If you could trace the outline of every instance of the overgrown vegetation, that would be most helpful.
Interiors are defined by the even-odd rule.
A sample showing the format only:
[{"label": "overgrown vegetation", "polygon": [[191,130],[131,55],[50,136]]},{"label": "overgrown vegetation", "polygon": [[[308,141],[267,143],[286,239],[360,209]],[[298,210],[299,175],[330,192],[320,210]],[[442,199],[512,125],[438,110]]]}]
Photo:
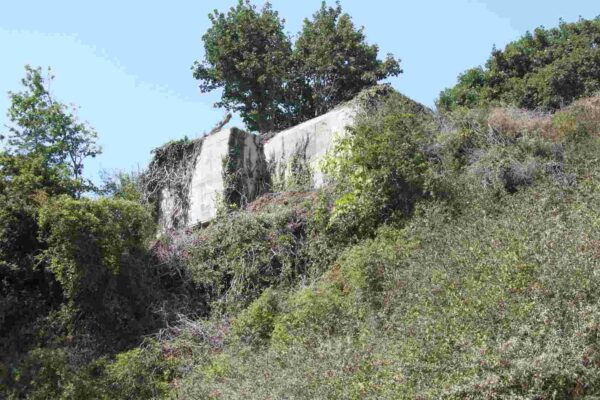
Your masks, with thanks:
[{"label": "overgrown vegetation", "polygon": [[[178,141],[170,142],[154,150],[154,156],[145,173],[140,176],[138,190],[143,196],[143,203],[154,204],[159,223],[163,226],[176,229],[187,226],[189,206],[188,201],[192,175],[199,155],[202,149],[202,139],[193,140],[185,139]],[[160,214],[159,204],[168,204],[169,215]]]},{"label": "overgrown vegetation", "polygon": [[224,90],[218,105],[240,113],[249,130],[264,134],[277,131],[325,113],[342,102],[350,100],[363,89],[375,85],[378,81],[401,73],[399,61],[388,55],[385,61],[378,60],[378,46],[367,44],[363,29],[357,29],[348,14],[343,13],[339,2],[333,7],[328,7],[324,1],[320,9],[315,13],[312,20],[306,19],[303,28],[294,44],[289,36],[284,33],[284,22],[268,1],[259,12],[249,0],[239,0],[238,4],[225,13],[215,10],[209,17],[213,26],[204,34],[205,60],[196,62],[192,68],[194,77],[200,81],[200,90],[207,92],[220,88]]},{"label": "overgrown vegetation", "polygon": [[446,110],[453,110],[460,106],[475,107],[492,104],[512,105],[521,108],[551,110],[555,110],[568,104],[581,97],[592,95],[600,90],[600,83],[598,79],[600,75],[600,16],[592,20],[583,20],[573,23],[561,22],[557,29],[536,28],[533,33],[529,32],[518,40],[507,45],[504,50],[494,49],[484,68],[479,67],[468,70],[459,77],[457,85],[442,92],[437,103],[439,108]]},{"label": "overgrown vegetation", "polygon": [[[356,236],[356,231],[336,228],[337,202],[357,184],[352,180],[337,179],[334,192],[319,195],[326,208],[313,207],[316,235],[306,246],[319,240],[336,260],[306,273],[305,278],[292,285],[271,284],[247,306],[206,322],[187,325],[185,334],[167,341],[171,347],[189,346],[194,371],[183,375],[174,394],[184,398],[497,398],[582,398],[598,395],[598,373],[596,332],[598,307],[595,294],[600,284],[595,277],[598,192],[598,166],[591,161],[600,147],[598,129],[581,129],[576,136],[557,135],[530,126],[560,130],[551,117],[542,124],[539,115],[510,109],[466,113],[459,112],[439,122],[436,129],[417,130],[413,147],[404,147],[406,161],[422,156],[430,178],[408,209],[394,197],[379,197],[379,210],[392,209],[401,212],[399,218],[361,218],[361,206],[343,211],[361,220],[370,233],[366,239]],[[362,154],[393,133],[401,138],[405,125],[394,123],[417,112],[427,121],[427,115],[396,94],[377,106],[381,113],[358,121],[348,139],[340,142],[331,162],[345,162],[336,156],[343,148]],[[364,171],[364,180],[400,174],[405,166],[382,150],[385,156]],[[374,123],[389,123],[389,128],[370,132],[371,143],[355,138]],[[382,192],[379,185],[361,187],[360,193],[370,199]],[[210,323],[214,336],[193,335],[194,330],[207,332]],[[577,104],[560,111],[566,115],[574,114]],[[326,239],[330,234],[338,243],[337,251]],[[595,105],[595,98],[582,102]]]},{"label": "overgrown vegetation", "polygon": [[[496,87],[505,104],[480,98],[470,103],[453,103],[441,112],[432,111],[391,90],[372,89],[361,96],[363,109],[346,135],[340,138],[321,167],[329,174],[329,184],[316,192],[300,185],[229,208],[205,228],[170,230],[156,238],[151,203],[138,188],[169,179],[176,157],[192,157],[197,145],[186,141],[163,148],[141,183],[135,176],[119,175],[95,198],[80,197],[79,178],[46,148],[29,147],[0,154],[0,394],[5,398],[110,399],[185,398],[229,399],[266,398],[322,399],[442,398],[565,399],[600,397],[600,275],[596,272],[600,255],[600,96],[582,92],[551,104],[546,97],[527,97],[535,103],[519,104],[509,86]],[[595,20],[568,24],[545,33],[551,43],[582,42],[597,24]],[[571,62],[594,65],[597,53],[584,52]],[[184,195],[187,176],[171,183]],[[505,56],[529,41],[522,39],[507,48]],[[236,170],[234,161],[226,160],[225,173]],[[594,78],[581,74],[592,88]]]}]

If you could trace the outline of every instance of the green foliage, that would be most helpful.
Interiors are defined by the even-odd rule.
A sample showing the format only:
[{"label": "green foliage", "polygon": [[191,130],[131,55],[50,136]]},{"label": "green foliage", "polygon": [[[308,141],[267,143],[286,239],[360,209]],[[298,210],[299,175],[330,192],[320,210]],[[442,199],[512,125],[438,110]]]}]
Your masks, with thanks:
[{"label": "green foliage", "polygon": [[148,307],[155,297],[150,291],[147,279],[150,271],[145,271],[145,247],[150,236],[153,232],[153,225],[150,215],[143,206],[126,200],[103,198],[95,200],[86,199],[76,200],[63,195],[50,200],[40,211],[41,238],[48,246],[39,259],[45,262],[60,284],[66,301],[56,319],[70,335],[76,335],[75,346],[81,341],[86,342],[88,336],[93,338],[92,343],[83,344],[96,352],[104,352],[109,348],[118,349],[127,344],[137,340],[137,336],[153,324]]},{"label": "green foliage", "polygon": [[82,199],[78,200],[66,197],[59,197],[52,200],[40,210],[40,222],[48,248],[45,254],[50,260],[50,266],[65,290],[67,297],[72,298],[79,289],[81,278],[89,271],[85,271],[86,264],[95,264],[103,267],[113,274],[119,274],[122,256],[142,250],[153,229],[150,217],[140,205],[126,200],[102,198],[97,200]]},{"label": "green foliage", "polygon": [[322,115],[344,101],[352,100],[362,89],[375,85],[381,80],[401,73],[399,61],[389,54],[384,62],[378,59],[378,46],[366,44],[366,38],[362,28],[358,30],[354,25],[350,16],[343,11],[338,0],[335,7],[329,7],[323,1],[320,9],[313,16],[312,20],[306,19],[294,47],[294,56],[299,75],[304,77],[310,90],[310,102],[315,116]]},{"label": "green foliage", "polygon": [[254,215],[243,211],[224,215],[199,234],[200,244],[190,249],[190,258],[188,264],[194,280],[205,288],[208,297],[216,309],[232,311],[238,310],[251,302],[267,287],[294,283],[306,270],[306,257],[302,254],[301,249],[306,239],[306,206],[300,205],[289,207],[275,207],[272,211]]},{"label": "green foliage", "polygon": [[371,233],[380,224],[389,220],[408,216],[417,200],[425,196],[430,178],[428,160],[423,148],[429,139],[433,120],[431,114],[422,106],[397,93],[393,93],[366,108],[346,135],[341,137],[323,166],[323,170],[336,181],[338,195],[334,205],[331,223],[344,230],[343,235],[353,232],[359,236]]},{"label": "green foliage", "polygon": [[237,317],[233,326],[233,334],[246,342],[256,344],[263,344],[270,339],[274,326],[275,319],[279,311],[280,295],[271,288],[268,288],[255,300]]},{"label": "green foliage", "polygon": [[285,351],[286,347],[295,344],[314,346],[325,338],[339,334],[354,334],[361,329],[361,324],[372,324],[372,312],[380,309],[383,305],[381,294],[384,288],[388,267],[398,262],[397,249],[406,247],[405,238],[400,232],[385,227],[380,229],[376,238],[357,245],[348,247],[322,278],[312,286],[297,291],[278,306],[280,310],[273,327],[272,342],[274,347]]},{"label": "green foliage", "polygon": [[478,106],[482,103],[482,92],[487,83],[488,78],[485,70],[479,66],[468,70],[458,76],[458,84],[454,87],[446,89],[441,93],[436,106],[442,110],[453,110],[460,106],[471,108]]},{"label": "green foliage", "polygon": [[494,49],[484,69],[474,68],[459,76],[457,85],[442,92],[437,104],[440,109],[451,110],[461,106],[471,107],[499,102],[529,109],[543,108],[549,110],[555,110],[583,96],[589,96],[600,90],[598,78],[600,74],[600,18],[589,20],[582,19],[574,23],[561,22],[558,28],[549,29],[537,28],[533,34],[528,32],[520,39],[507,45],[503,51]]},{"label": "green foliage", "polygon": [[[600,211],[600,109],[597,97],[580,99],[552,114],[512,107],[486,107],[497,102],[553,108],[595,90],[596,20],[561,25],[558,30],[539,30],[495,53],[487,68],[467,71],[459,85],[442,95],[444,114],[438,115],[386,88],[369,91],[357,100],[365,108],[323,164],[333,183],[319,192],[270,193],[249,204],[228,193],[240,207],[219,215],[208,227],[170,232],[149,244],[153,231],[152,219],[135,177],[120,174],[105,187],[112,198],[75,199],[81,190],[73,171],[52,142],[57,136],[23,116],[22,142],[0,156],[0,394],[6,398],[312,398],[387,399],[406,398],[594,398],[600,396],[600,308],[598,304]],[[299,39],[312,68],[306,81],[293,76],[302,66],[296,59],[282,78],[278,59],[258,67],[273,42],[288,58],[291,44],[281,32],[283,23],[268,4],[260,13],[243,0],[226,15],[215,12],[207,38],[227,51],[239,50],[254,58],[246,72],[272,75],[264,80],[310,96],[284,109],[274,106],[285,97],[278,89],[265,94],[274,108],[260,124],[276,126],[279,116],[328,108],[346,95],[323,75],[329,58],[338,67],[349,53],[367,73],[351,77],[345,88],[367,86],[398,69],[396,61],[376,61],[377,47],[364,45],[364,36],[337,7],[322,6]],[[157,150],[154,170],[142,183],[156,192],[169,180],[183,194],[190,178],[172,165],[174,158],[194,159],[198,143],[185,140]],[[38,70],[29,70],[31,98],[12,96],[16,110],[29,110],[27,104],[59,114],[64,108],[52,108]],[[229,84],[215,65],[198,66],[206,87]],[[291,162],[293,189],[303,189],[305,166],[300,158]],[[238,171],[236,155],[224,161],[227,173]],[[254,55],[249,49],[255,38],[262,45]],[[327,46],[327,41],[347,42],[349,47]],[[141,339],[153,331],[155,339]]]},{"label": "green foliage", "polygon": [[272,344],[283,351],[289,344],[298,343],[308,345],[317,343],[323,337],[327,337],[336,334],[342,324],[342,320],[347,318],[346,310],[344,302],[344,295],[340,286],[328,283],[314,287],[305,288],[296,292],[286,303],[283,307],[284,311],[277,319],[273,327]]},{"label": "green foliage", "polygon": [[40,348],[29,352],[24,362],[19,366],[21,370],[16,379],[17,383],[8,398],[25,398],[35,400],[41,400],[50,398],[55,399],[93,398],[104,399],[100,388],[97,383],[100,378],[100,373],[102,366],[102,359],[76,369],[70,364],[68,352],[60,349]]},{"label": "green foliage", "polygon": [[[59,169],[47,167],[42,155],[10,155],[0,152],[0,338],[0,363],[19,357],[36,341],[35,330],[44,325],[44,317],[61,303],[62,293],[53,276],[43,266],[36,262],[36,257],[44,248],[44,243],[38,239],[38,208],[47,201],[48,197],[62,193],[73,193],[70,180]],[[5,378],[0,376],[0,386]]]},{"label": "green foliage", "polygon": [[83,125],[78,123],[73,115],[67,112],[65,106],[55,101],[47,89],[48,82],[42,78],[40,69],[26,68],[26,76],[23,80],[24,91],[9,94],[11,105],[7,114],[11,122],[5,148],[0,154],[0,338],[0,363],[6,365],[6,369],[0,376],[0,387],[9,387],[14,380],[14,365],[18,364],[29,350],[41,341],[40,331],[47,327],[47,316],[59,308],[63,299],[63,293],[53,274],[45,268],[45,263],[38,258],[45,249],[46,243],[39,238],[39,208],[54,196],[63,195],[75,196],[83,190],[85,185],[81,177],[83,157],[97,154],[97,149],[92,145],[95,134]]},{"label": "green foliage", "polygon": [[[596,297],[600,282],[593,271],[597,263],[598,190],[597,164],[592,175],[577,186],[562,187],[551,181],[539,181],[537,185],[497,197],[471,198],[471,208],[464,208],[458,214],[439,201],[422,203],[402,230],[388,227],[379,230],[375,238],[349,248],[318,282],[274,299],[272,292],[252,307],[261,331],[273,327],[270,346],[245,351],[236,346],[226,347],[209,365],[221,367],[220,379],[202,380],[208,370],[202,368],[184,380],[178,394],[189,397],[260,398],[267,396],[292,396],[296,398],[565,398],[597,397],[599,380],[597,327],[599,312]],[[567,148],[564,156],[569,169],[586,160],[577,148]],[[586,139],[585,146],[591,155],[600,148],[598,139]],[[265,307],[273,301],[277,308]]]},{"label": "green foliage", "polygon": [[[372,96],[362,100],[376,108],[358,119],[346,154],[329,160],[330,165],[343,165],[349,173],[336,175],[337,185],[319,193],[283,193],[264,196],[243,209],[222,215],[207,228],[160,240],[180,263],[178,273],[189,274],[203,294],[206,317],[196,321],[186,318],[158,334],[159,341],[124,353],[88,372],[74,371],[68,364],[64,372],[48,374],[48,380],[86,393],[86,382],[96,382],[94,397],[264,398],[271,397],[318,398],[573,398],[598,396],[600,376],[597,328],[600,316],[597,300],[600,281],[596,273],[600,168],[595,161],[600,147],[591,99],[552,115],[512,109],[458,110],[437,119],[419,106],[396,94],[382,100]],[[347,209],[343,220],[336,203],[351,189],[351,164],[343,164],[348,158],[382,183],[393,182],[386,176],[407,174],[420,192],[407,214],[398,206],[401,225],[394,218],[366,217],[361,208]],[[559,135],[555,115],[579,112],[587,118],[577,117],[581,132],[573,135]],[[60,398],[63,394],[54,383],[43,386]],[[395,202],[385,198],[373,210]],[[407,173],[420,170],[419,178]],[[360,239],[355,231],[365,228]],[[356,224],[345,230],[341,224]],[[360,186],[373,191],[376,186]]]},{"label": "green foliage", "polygon": [[140,347],[117,355],[113,361],[107,364],[105,369],[103,386],[108,389],[106,398],[121,399],[149,399],[166,398],[172,390],[171,382],[176,378],[179,362],[174,356],[168,356],[156,341],[151,340]]},{"label": "green foliage", "polygon": [[552,118],[553,127],[555,131],[555,135],[558,139],[574,141],[582,141],[586,138],[592,136],[598,136],[600,133],[600,96],[593,96],[595,97],[586,98],[575,102],[570,106],[555,113]]},{"label": "green foliage", "polygon": [[223,89],[221,100],[217,105],[239,112],[250,130],[266,133],[282,129],[322,114],[344,101],[350,100],[364,88],[375,85],[378,81],[401,73],[399,62],[390,55],[384,61],[377,59],[378,46],[367,44],[363,29],[356,29],[348,14],[343,13],[339,1],[335,7],[327,7],[325,1],[312,20],[305,20],[304,25],[293,48],[291,39],[284,33],[284,22],[272,8],[268,1],[259,12],[248,0],[239,0],[238,4],[225,14],[216,10],[209,15],[212,25],[203,37],[205,52],[205,61],[193,64],[194,77],[200,81],[200,90],[207,92],[219,88]]},{"label": "green foliage", "polygon": [[231,8],[227,14],[215,10],[209,17],[213,26],[203,36],[206,60],[202,63],[196,62],[193,67],[195,78],[201,81],[200,89],[205,92],[219,88],[223,89],[222,99],[217,105],[240,112],[249,129],[264,132],[270,132],[281,123],[281,112],[280,107],[282,100],[284,83],[290,63],[291,47],[290,41],[283,32],[283,22],[267,2],[259,13],[249,0],[239,0],[237,6]]},{"label": "green foliage", "polygon": [[95,145],[96,133],[86,125],[77,121],[76,116],[68,110],[65,105],[55,100],[49,91],[48,87],[53,77],[43,78],[40,67],[36,69],[26,66],[26,76],[22,81],[24,88],[23,92],[9,93],[11,105],[8,111],[8,116],[11,123],[10,132],[7,138],[8,148],[11,154],[42,156],[46,166],[65,170],[78,186],[78,192],[86,189],[90,186],[82,179],[83,165],[84,158],[94,157],[100,153],[100,148]]},{"label": "green foliage", "polygon": [[142,185],[140,174],[123,172],[119,171],[112,174],[103,176],[104,183],[101,192],[104,196],[122,199],[142,204],[145,200]]},{"label": "green foliage", "polygon": [[174,357],[167,354],[155,340],[148,340],[142,346],[119,354],[112,360],[102,357],[86,365],[76,367],[70,362],[68,352],[62,349],[41,348],[33,350],[27,354],[26,360],[20,366],[21,372],[9,398],[21,398],[25,393],[28,399],[114,399],[147,399],[166,398],[172,390],[171,382],[178,376],[179,361]]}]

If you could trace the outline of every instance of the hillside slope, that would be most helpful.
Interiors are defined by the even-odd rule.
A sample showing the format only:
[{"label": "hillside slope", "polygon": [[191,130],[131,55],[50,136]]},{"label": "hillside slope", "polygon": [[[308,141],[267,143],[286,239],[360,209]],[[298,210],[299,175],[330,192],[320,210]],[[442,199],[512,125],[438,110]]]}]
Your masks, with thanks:
[{"label": "hillside slope", "polygon": [[[382,96],[366,96],[362,110],[322,163],[329,184],[311,191],[306,179],[293,179],[245,206],[224,200],[210,225],[171,231],[157,237],[153,216],[156,205],[144,197],[135,178],[121,177],[105,195],[94,199],[49,192],[58,177],[39,178],[37,159],[0,157],[0,197],[6,205],[0,208],[0,334],[0,397],[40,399],[441,399],[563,399],[600,398],[600,96],[589,89],[548,110],[508,100],[458,104],[433,112],[391,89]],[[596,51],[585,52],[588,67],[597,64]],[[596,29],[598,20],[579,23]],[[297,172],[307,173],[305,166],[292,165]]]}]

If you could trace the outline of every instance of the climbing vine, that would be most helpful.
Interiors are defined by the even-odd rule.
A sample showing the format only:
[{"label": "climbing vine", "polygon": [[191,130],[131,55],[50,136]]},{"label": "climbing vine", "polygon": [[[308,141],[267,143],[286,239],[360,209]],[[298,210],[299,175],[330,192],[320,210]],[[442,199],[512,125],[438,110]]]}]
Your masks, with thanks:
[{"label": "climbing vine", "polygon": [[[269,177],[267,171],[267,167],[263,157],[261,156],[262,152],[261,144],[258,145],[259,154],[253,160],[251,156],[245,152],[245,145],[246,135],[241,135],[236,132],[229,137],[229,152],[223,159],[223,180],[224,188],[222,201],[227,208],[240,208],[244,207],[251,201],[268,190],[269,184]],[[258,136],[253,139],[258,142]]]},{"label": "climbing vine", "polygon": [[279,160],[271,159],[268,163],[268,170],[271,178],[270,185],[270,190],[274,192],[291,191],[307,191],[313,189],[313,179],[314,171],[307,157],[307,149],[309,142],[309,138],[305,137],[298,142],[294,151],[288,160]]},{"label": "climbing vine", "polygon": [[[186,139],[170,142],[154,150],[154,157],[147,170],[142,177],[142,183],[144,190],[144,197],[146,201],[155,205],[159,220],[163,217],[161,213],[168,215],[168,221],[165,221],[167,226],[174,227],[185,226],[188,217],[189,205],[189,195],[192,177],[196,162],[201,151],[203,139],[192,140]],[[164,201],[169,201],[169,211],[163,209],[160,203]]]}]

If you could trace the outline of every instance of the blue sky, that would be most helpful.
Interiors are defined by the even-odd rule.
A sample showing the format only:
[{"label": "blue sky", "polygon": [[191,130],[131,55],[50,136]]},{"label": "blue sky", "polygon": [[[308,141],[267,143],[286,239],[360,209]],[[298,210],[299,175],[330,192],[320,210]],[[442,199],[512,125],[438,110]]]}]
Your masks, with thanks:
[{"label": "blue sky", "polygon": [[[132,171],[145,166],[151,157],[150,150],[169,140],[199,136],[213,127],[225,113],[212,107],[219,93],[201,94],[190,70],[192,63],[203,56],[201,37],[209,25],[207,14],[215,8],[225,10],[237,0],[172,0],[168,2],[155,0],[102,1],[60,0],[30,0],[26,1],[4,1],[0,8],[0,130],[5,131],[8,90],[18,90],[25,64],[36,66],[51,66],[56,76],[52,89],[58,100],[79,105],[78,115],[96,128],[104,153],[86,164],[86,175],[96,181],[100,170]],[[414,1],[392,0],[342,0],[342,6],[353,18],[356,24],[364,26],[368,41],[379,45],[382,56],[389,52],[402,59],[403,75],[390,81],[398,90],[431,107],[440,90],[453,84],[458,74],[468,68],[485,62],[494,44],[499,47],[540,25],[548,27],[557,26],[559,17],[570,23],[579,17],[592,18],[600,13],[597,0],[426,0]],[[272,0],[273,7],[286,19],[286,29],[293,36],[300,30],[303,19],[319,8],[321,0]]]}]

